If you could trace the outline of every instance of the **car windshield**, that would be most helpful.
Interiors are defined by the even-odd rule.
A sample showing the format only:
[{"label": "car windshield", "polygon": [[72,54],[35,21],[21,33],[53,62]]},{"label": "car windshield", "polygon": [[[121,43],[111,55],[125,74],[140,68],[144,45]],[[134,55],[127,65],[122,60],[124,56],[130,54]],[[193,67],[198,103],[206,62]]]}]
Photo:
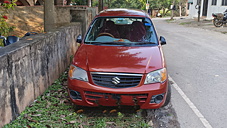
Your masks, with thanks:
[{"label": "car windshield", "polygon": [[143,45],[157,45],[158,43],[156,33],[154,29],[153,25],[150,19],[149,18],[121,17],[103,17],[101,18],[97,18],[95,19],[90,27],[88,32],[85,38],[85,43],[90,44],[95,44],[99,45],[103,44],[116,45],[136,45],[134,46]]}]

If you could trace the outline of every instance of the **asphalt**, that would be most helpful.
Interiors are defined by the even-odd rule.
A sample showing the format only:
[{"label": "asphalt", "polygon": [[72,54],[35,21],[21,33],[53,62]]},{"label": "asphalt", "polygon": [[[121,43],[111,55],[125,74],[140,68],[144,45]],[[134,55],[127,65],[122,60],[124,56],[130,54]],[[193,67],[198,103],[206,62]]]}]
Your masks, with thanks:
[{"label": "asphalt", "polygon": [[[148,110],[147,113],[147,117],[149,121],[149,124],[155,128],[180,128],[181,126],[179,122],[178,117],[176,113],[175,109],[172,105],[172,102],[170,102],[170,104],[165,107],[154,110]],[[175,24],[182,25],[186,27],[193,27],[201,29],[205,29],[207,31],[213,31],[214,33],[218,32],[223,34],[226,35],[227,33],[227,27],[226,25],[222,27],[215,27],[213,24],[212,20],[208,20],[202,19],[198,23],[197,19],[193,19],[188,17],[174,17],[173,20],[170,20],[170,17],[166,17],[168,18],[165,18],[166,22],[170,23],[170,24],[174,23]]]},{"label": "asphalt", "polygon": [[[172,89],[172,98],[171,103],[176,113],[176,115],[173,111],[173,114],[177,116],[177,120],[182,128],[198,128],[209,127],[209,125],[216,127],[222,127],[225,119],[224,114],[224,105],[217,104],[216,106],[208,104],[214,102],[208,100],[213,100],[212,97],[220,97],[215,95],[223,94],[219,91],[224,91],[223,89],[215,91],[217,89],[212,89],[215,82],[211,82],[214,78],[208,78],[214,74],[220,74],[224,71],[223,68],[223,64],[225,60],[224,54],[226,50],[224,46],[227,32],[227,26],[219,27],[214,27],[212,20],[207,20],[201,19],[200,23],[196,19],[192,19],[187,17],[174,17],[174,20],[172,20],[168,17],[163,19],[153,19],[154,23],[159,34],[164,36],[167,40],[167,46],[163,46],[169,68],[169,72],[174,79],[180,86],[185,93],[195,105],[200,112],[193,112],[195,108],[194,105],[191,110],[190,108],[175,89]],[[165,118],[164,122],[169,121],[165,124],[168,128],[170,120],[164,116]],[[172,115],[172,111],[168,108],[168,113]],[[205,115],[200,117],[198,119],[198,113]],[[160,120],[156,120],[159,124],[164,121],[159,119]],[[219,82],[218,86],[224,86]],[[168,24],[162,23],[160,22],[168,22]],[[211,71],[209,67],[213,67]],[[164,110],[158,109],[162,112]],[[205,77],[200,77],[203,76],[203,72]],[[199,86],[201,85],[207,85],[205,86]],[[153,123],[157,123],[154,120]],[[223,83],[224,78],[221,82]],[[218,42],[218,44],[214,44]],[[184,54],[182,57],[182,53]]]},{"label": "asphalt", "polygon": [[199,23],[197,19],[195,19],[188,17],[174,17],[173,20],[168,20],[169,23],[177,23],[175,24],[183,25],[189,27],[194,27],[203,29],[212,31],[217,32],[224,33],[222,34],[227,34],[227,25],[223,25],[222,27],[215,27],[213,24],[212,20],[200,19]]}]

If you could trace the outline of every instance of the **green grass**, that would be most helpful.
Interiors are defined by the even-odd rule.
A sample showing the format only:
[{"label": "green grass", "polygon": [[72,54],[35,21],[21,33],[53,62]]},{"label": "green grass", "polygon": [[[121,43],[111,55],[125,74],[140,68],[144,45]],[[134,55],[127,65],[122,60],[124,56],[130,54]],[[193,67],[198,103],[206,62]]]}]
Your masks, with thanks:
[{"label": "green grass", "polygon": [[192,22],[184,22],[180,23],[180,25],[192,24],[190,23]]},{"label": "green grass", "polygon": [[173,19],[167,19],[166,22],[168,23],[170,23],[176,20]]},{"label": "green grass", "polygon": [[[67,92],[67,86],[66,82],[67,76],[67,71],[58,79],[46,90],[44,94],[38,97],[34,102],[34,103],[27,107],[20,115],[17,119],[10,123],[5,125],[3,128],[64,128],[80,127],[87,128],[116,128],[114,127],[123,128],[146,128],[151,127],[146,123],[145,118],[140,114],[144,111],[131,108],[130,110],[124,109],[119,109],[108,107],[97,108],[79,107],[75,107],[69,99]],[[125,110],[130,112],[124,112]]]}]

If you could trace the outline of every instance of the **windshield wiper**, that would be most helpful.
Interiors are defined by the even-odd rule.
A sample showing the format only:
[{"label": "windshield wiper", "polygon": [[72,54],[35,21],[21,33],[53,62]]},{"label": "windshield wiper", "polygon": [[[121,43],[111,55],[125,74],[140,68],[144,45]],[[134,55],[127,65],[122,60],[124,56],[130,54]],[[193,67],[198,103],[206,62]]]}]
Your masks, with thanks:
[{"label": "windshield wiper", "polygon": [[150,44],[158,44],[154,42],[138,42],[133,45],[137,45]]},{"label": "windshield wiper", "polygon": [[104,44],[109,45],[122,45],[126,46],[131,45],[130,43],[118,42],[92,42],[92,44],[98,45],[102,44],[106,45]]}]

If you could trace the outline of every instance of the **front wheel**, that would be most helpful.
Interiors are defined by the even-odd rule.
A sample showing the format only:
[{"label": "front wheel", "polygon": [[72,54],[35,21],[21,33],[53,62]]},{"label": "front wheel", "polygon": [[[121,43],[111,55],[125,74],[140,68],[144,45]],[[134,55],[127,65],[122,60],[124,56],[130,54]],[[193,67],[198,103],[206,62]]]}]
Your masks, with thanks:
[{"label": "front wheel", "polygon": [[164,105],[161,107],[164,107],[168,105],[171,99],[171,85],[169,81],[168,83],[168,89],[166,99]]},{"label": "front wheel", "polygon": [[221,27],[223,24],[224,23],[220,20],[216,18],[214,18],[213,21],[214,26],[217,27]]}]

